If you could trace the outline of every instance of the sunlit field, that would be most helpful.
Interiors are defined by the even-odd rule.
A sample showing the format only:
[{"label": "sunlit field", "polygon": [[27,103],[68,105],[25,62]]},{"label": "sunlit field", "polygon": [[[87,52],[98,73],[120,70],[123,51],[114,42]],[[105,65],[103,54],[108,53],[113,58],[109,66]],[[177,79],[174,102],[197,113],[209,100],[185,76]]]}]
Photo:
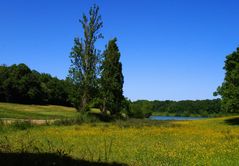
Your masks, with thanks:
[{"label": "sunlit field", "polygon": [[60,155],[68,155],[76,159],[82,159],[92,161],[99,161],[124,163],[130,165],[203,165],[239,165],[239,119],[235,117],[228,117],[226,118],[220,118],[191,121],[171,121],[163,122],[138,120],[124,121],[120,121],[109,123],[93,123],[69,126],[30,126],[24,129],[20,129],[12,126],[3,126],[0,128],[1,132],[0,137],[0,147],[1,151],[16,152],[45,153],[43,152],[56,153]]},{"label": "sunlit field", "polygon": [[4,103],[0,103],[0,118],[17,119],[45,119],[43,120],[50,119],[54,119],[69,118],[74,117],[78,114],[77,113],[75,109],[71,107],[67,107],[51,105],[26,105],[20,104]]}]

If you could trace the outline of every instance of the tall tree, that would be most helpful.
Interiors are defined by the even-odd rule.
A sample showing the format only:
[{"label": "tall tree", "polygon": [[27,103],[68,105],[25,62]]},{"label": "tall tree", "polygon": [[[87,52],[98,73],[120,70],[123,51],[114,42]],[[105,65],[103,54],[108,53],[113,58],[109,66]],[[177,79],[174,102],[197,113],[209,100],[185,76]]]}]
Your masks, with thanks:
[{"label": "tall tree", "polygon": [[75,85],[77,85],[77,93],[75,97],[77,98],[75,103],[76,107],[80,110],[86,110],[90,102],[96,94],[97,88],[97,80],[99,63],[100,55],[100,51],[95,48],[95,44],[98,39],[103,38],[102,32],[101,34],[99,30],[103,27],[103,23],[101,19],[101,15],[99,13],[99,7],[95,5],[90,9],[88,18],[84,13],[81,21],[80,19],[84,32],[84,37],[80,39],[75,37],[75,43],[70,56],[71,60],[71,65],[69,73],[70,73],[70,77]]},{"label": "tall tree", "polygon": [[117,39],[115,38],[112,40],[110,40],[103,55],[104,55],[104,60],[101,67],[102,70],[101,75],[101,84],[102,104],[102,110],[103,112],[110,111],[111,114],[115,114],[119,113],[122,108],[122,103],[124,99],[123,92],[123,86],[124,80],[122,72],[122,65],[120,61],[120,53],[117,44],[116,45]]},{"label": "tall tree", "polygon": [[222,109],[228,112],[235,112],[239,113],[239,48],[236,49],[238,50],[234,52],[226,57],[226,59],[224,69],[226,71],[224,81],[220,87],[218,87],[217,92],[214,94],[217,95],[221,95],[222,99]]}]

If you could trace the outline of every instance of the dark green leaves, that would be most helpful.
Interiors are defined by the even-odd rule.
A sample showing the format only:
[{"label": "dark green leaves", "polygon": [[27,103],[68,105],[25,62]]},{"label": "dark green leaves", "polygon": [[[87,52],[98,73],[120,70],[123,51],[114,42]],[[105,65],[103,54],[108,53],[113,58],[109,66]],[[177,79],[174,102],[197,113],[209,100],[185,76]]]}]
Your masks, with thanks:
[{"label": "dark green leaves", "polygon": [[116,43],[117,39],[116,38],[114,39],[109,41],[109,42],[105,51],[104,52],[104,60],[101,69],[102,69],[101,78],[101,88],[100,90],[103,102],[103,112],[108,111],[112,112],[110,113],[112,114],[116,114],[120,112],[122,108],[122,101],[124,100],[123,91],[123,86],[124,80],[122,72],[122,65],[120,61],[120,53],[118,47]]},{"label": "dark green leaves", "polygon": [[224,81],[220,87],[218,87],[217,92],[214,94],[217,95],[221,95],[222,99],[222,109],[228,112],[239,112],[239,48],[237,48],[237,51],[227,56],[226,59],[224,69],[226,71]]}]

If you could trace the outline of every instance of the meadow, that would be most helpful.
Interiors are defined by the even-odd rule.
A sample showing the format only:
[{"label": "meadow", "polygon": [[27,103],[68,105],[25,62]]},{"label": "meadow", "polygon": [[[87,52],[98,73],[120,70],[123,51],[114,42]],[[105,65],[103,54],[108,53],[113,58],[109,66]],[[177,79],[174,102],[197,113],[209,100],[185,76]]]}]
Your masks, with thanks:
[{"label": "meadow", "polygon": [[69,156],[74,159],[84,160],[94,162],[105,162],[109,163],[114,162],[137,166],[144,165],[150,166],[161,165],[239,165],[239,117],[214,118],[192,121],[164,121],[136,120],[118,121],[105,123],[101,122],[84,123],[79,125],[30,125],[23,128],[16,127],[16,125],[1,125],[0,130],[0,152],[11,153],[29,153],[34,154],[53,153],[62,156]]},{"label": "meadow", "polygon": [[0,118],[17,119],[32,119],[49,120],[54,119],[71,118],[77,116],[78,113],[77,113],[75,108],[70,107],[66,107],[53,105],[26,105],[22,104],[4,103],[0,103]]}]

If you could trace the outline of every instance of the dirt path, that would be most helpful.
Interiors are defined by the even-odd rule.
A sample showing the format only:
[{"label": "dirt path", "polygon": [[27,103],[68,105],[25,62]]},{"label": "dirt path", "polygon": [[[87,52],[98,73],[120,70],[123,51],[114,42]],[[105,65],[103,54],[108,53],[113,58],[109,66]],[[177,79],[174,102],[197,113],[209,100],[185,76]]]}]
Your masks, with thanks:
[{"label": "dirt path", "polygon": [[34,119],[11,119],[13,118],[9,119],[7,118],[3,118],[1,119],[0,119],[3,123],[4,124],[11,124],[17,122],[30,122],[32,124],[38,125],[51,124],[55,122],[55,121],[59,119],[44,120]]}]

